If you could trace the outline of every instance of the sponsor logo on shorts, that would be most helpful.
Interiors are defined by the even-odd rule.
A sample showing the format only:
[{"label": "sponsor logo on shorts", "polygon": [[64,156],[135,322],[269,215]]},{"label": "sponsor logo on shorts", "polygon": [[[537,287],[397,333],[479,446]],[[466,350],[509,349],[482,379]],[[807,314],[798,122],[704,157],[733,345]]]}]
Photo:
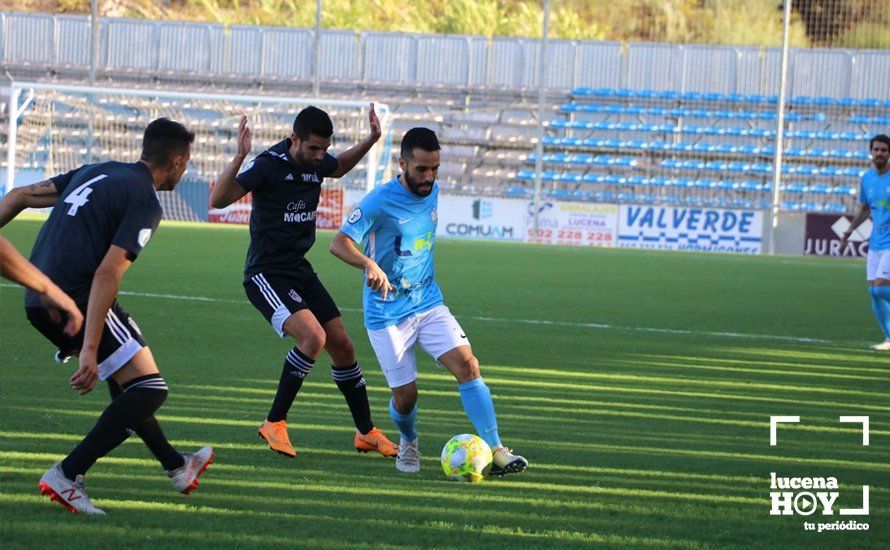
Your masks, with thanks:
[{"label": "sponsor logo on shorts", "polygon": [[300,295],[294,290],[290,289],[288,294],[291,299],[293,300],[297,303],[302,303],[302,299]]}]

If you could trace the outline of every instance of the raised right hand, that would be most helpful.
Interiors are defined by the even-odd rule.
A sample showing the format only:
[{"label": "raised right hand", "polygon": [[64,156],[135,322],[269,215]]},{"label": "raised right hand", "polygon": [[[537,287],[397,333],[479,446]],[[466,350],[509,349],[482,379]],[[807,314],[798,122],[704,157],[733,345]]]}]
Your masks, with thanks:
[{"label": "raised right hand", "polygon": [[246,157],[250,153],[252,145],[251,131],[248,125],[248,119],[246,115],[243,115],[239,124],[237,143],[237,155],[242,158]]}]

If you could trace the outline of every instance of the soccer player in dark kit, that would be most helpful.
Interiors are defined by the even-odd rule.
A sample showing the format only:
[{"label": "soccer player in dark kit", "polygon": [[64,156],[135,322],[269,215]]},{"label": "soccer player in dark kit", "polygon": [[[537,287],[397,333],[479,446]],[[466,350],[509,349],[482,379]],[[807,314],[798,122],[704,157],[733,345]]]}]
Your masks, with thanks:
[{"label": "soccer player in dark kit", "polygon": [[238,146],[235,158],[219,176],[211,194],[211,206],[222,209],[251,192],[253,205],[249,223],[251,240],[244,273],[244,287],[248,298],[270,323],[280,338],[292,337],[297,343],[286,355],[273,405],[258,432],[271,449],[289,457],[297,456],[287,431],[287,414],[303,382],[324,348],[332,361],[332,377],[345,398],[356,427],[354,446],[360,452],[375,451],[392,458],[399,450],[372,422],[364,378],[355,357],[354,346],[347,334],[338,308],[305,257],[316,238],[316,215],[323,179],[344,177],[365,156],[381,135],[380,123],[372,104],[369,111],[369,134],[358,144],[335,157],[328,153],[333,132],[333,122],[323,110],[311,106],[302,110],[295,119],[291,136],[267,149],[241,170],[242,164],[251,149],[251,136],[246,117],[241,118],[238,133]]},{"label": "soccer player in dark kit", "polygon": [[136,323],[116,300],[123,276],[156,231],[163,213],[156,191],[173,190],[187,168],[194,135],[177,122],[162,118],[150,123],[144,133],[141,157],[136,163],[108,162],[87,165],[32,185],[15,189],[0,200],[0,228],[26,208],[54,207],[32,250],[31,262],[73,299],[85,315],[84,328],[72,336],[66,332],[67,318],[46,307],[37,293],[29,290],[24,299],[30,323],[58,348],[56,359],[62,363],[79,354],[79,368],[70,380],[72,388],[82,395],[91,391],[98,380],[107,380],[112,400],[92,429],[65,459],[51,467],[39,481],[41,491],[73,512],[104,515],[87,497],[82,478],[94,463],[125,441],[134,432],[139,435],[163,466],[175,489],[186,494],[198,486],[198,478],[213,460],[213,452],[209,445],[192,454],[180,454],[169,444],[154,414],[166,399],[169,390]]}]

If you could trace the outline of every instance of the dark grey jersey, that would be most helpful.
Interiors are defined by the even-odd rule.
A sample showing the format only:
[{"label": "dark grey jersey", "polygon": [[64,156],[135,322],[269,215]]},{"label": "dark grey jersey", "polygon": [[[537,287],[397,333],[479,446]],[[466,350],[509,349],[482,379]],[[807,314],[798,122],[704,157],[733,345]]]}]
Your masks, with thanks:
[{"label": "dark grey jersey", "polygon": [[[98,164],[86,165],[51,179],[58,191],[60,198],[41,230],[32,251],[31,262],[83,307],[87,304],[94,275],[112,244],[125,249],[130,260],[135,260],[157,228],[162,216],[162,211],[149,169],[144,163],[103,162]],[[41,306],[37,293],[29,290],[26,294],[26,306]]]},{"label": "dark grey jersey", "polygon": [[245,281],[259,273],[289,275],[304,278],[310,277],[314,272],[305,256],[316,240],[316,219],[321,187],[324,178],[336,170],[340,162],[327,152],[318,167],[303,168],[292,159],[288,152],[292,140],[286,139],[263,152],[247,165],[236,177],[237,182],[246,190],[252,192],[253,206],[249,223],[251,240],[245,267]]}]

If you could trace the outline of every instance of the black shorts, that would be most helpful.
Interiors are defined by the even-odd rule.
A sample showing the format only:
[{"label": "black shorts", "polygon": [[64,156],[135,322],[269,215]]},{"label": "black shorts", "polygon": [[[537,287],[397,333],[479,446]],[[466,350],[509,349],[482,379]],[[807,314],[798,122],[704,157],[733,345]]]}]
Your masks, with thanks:
[{"label": "black shorts", "polygon": [[305,278],[292,278],[279,275],[258,273],[244,281],[244,286],[248,299],[259,310],[280,336],[284,338],[283,324],[291,314],[304,309],[309,309],[321,325],[342,315],[329,293],[315,274]]},{"label": "black shorts", "polygon": [[[99,380],[105,380],[131,360],[146,344],[140,330],[128,313],[115,299],[106,317],[97,353]],[[82,348],[85,325],[75,337],[69,336],[63,332],[68,317],[63,315],[58,323],[53,321],[45,307],[26,307],[27,318],[38,331],[58,348],[60,357],[65,357],[78,354]],[[86,315],[86,305],[79,304],[81,311]]]}]

